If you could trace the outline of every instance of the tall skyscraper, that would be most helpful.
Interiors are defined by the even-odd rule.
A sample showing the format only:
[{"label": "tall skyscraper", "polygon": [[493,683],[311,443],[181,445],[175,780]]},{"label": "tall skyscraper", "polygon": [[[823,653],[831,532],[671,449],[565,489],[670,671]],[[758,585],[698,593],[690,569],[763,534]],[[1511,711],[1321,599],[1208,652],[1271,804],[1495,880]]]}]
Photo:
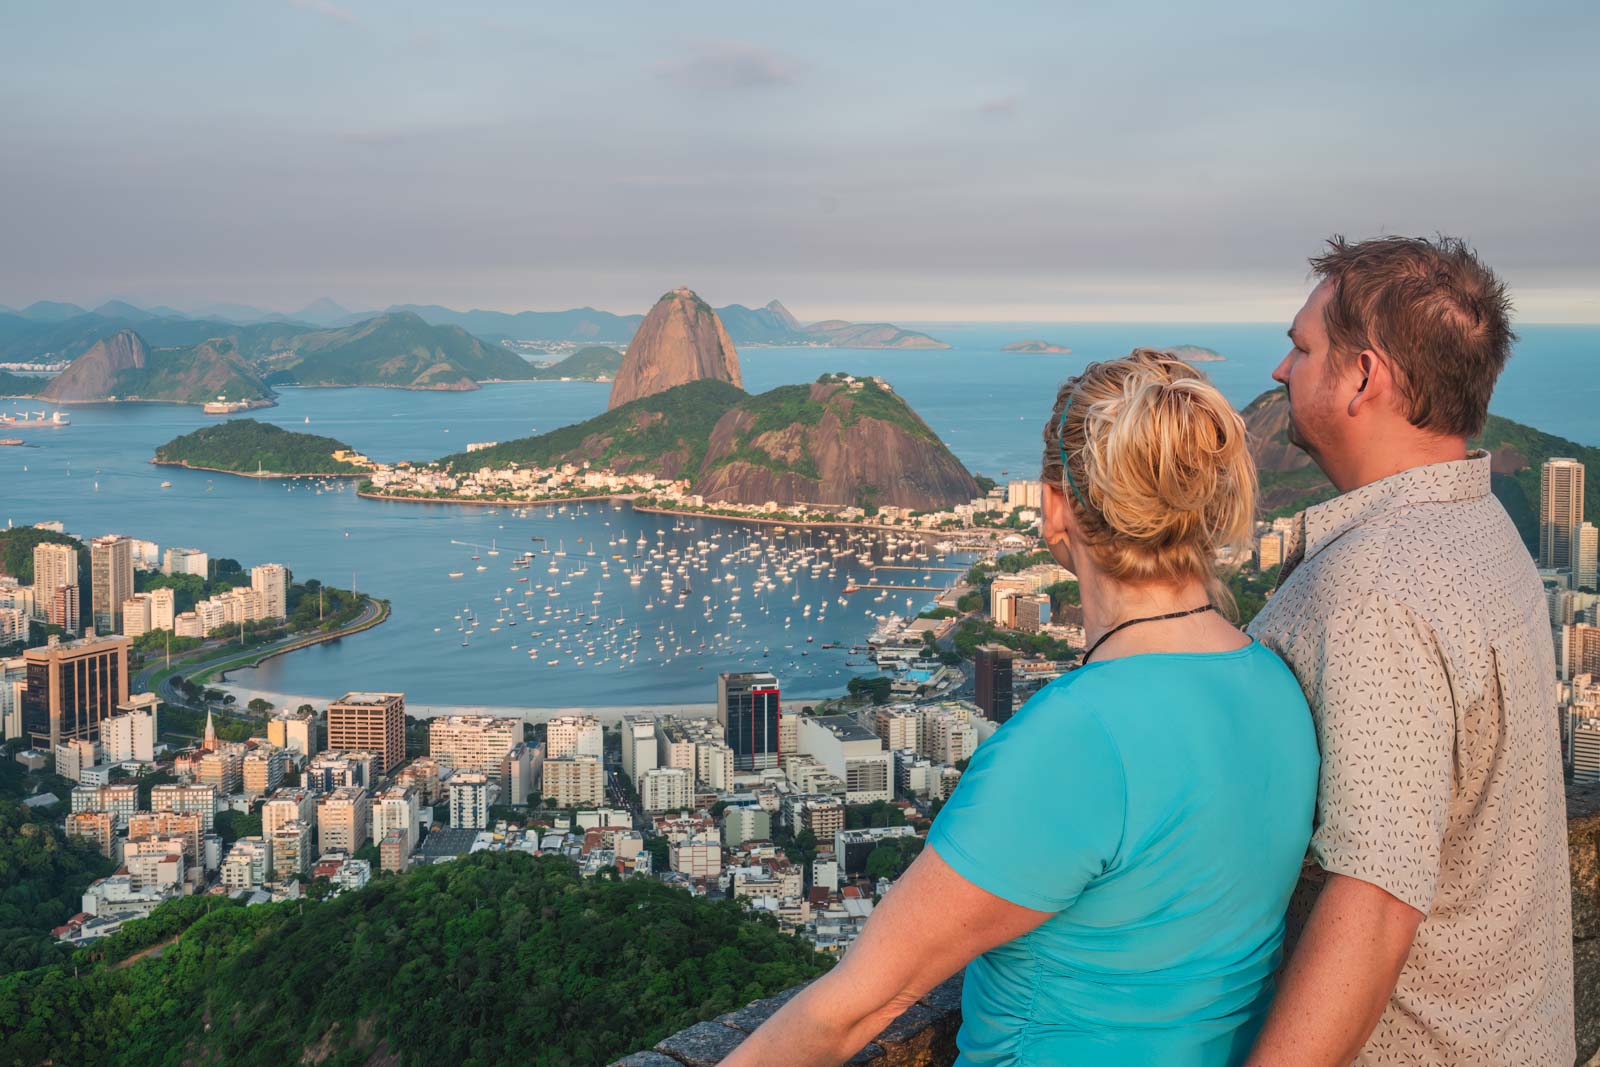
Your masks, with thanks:
[{"label": "tall skyscraper", "polygon": [[60,627],[67,635],[78,635],[82,630],[80,614],[81,606],[79,589],[78,585],[61,585],[56,587],[51,594],[45,614],[47,623]]},{"label": "tall skyscraper", "polygon": [[1583,522],[1584,466],[1579,461],[1569,458],[1551,458],[1541,466],[1539,565],[1544,568],[1569,569],[1573,566],[1572,540],[1575,529]]},{"label": "tall skyscraper", "polygon": [[1573,537],[1573,583],[1578,589],[1600,591],[1600,557],[1600,528],[1589,522],[1583,522],[1575,529]]},{"label": "tall skyscraper", "polygon": [[132,540],[123,535],[108,535],[92,539],[90,546],[91,562],[91,596],[92,618],[96,631],[103,634],[120,633],[123,620],[122,609],[124,601],[134,593]]},{"label": "tall skyscraper", "polygon": [[[79,583],[78,557],[76,549],[70,544],[43,542],[36,545],[33,551],[34,586],[35,594],[34,607],[35,617],[42,621],[50,621],[49,612],[57,588],[71,587],[75,600]],[[72,613],[75,619],[77,613],[75,609]]]},{"label": "tall skyscraper", "polygon": [[728,746],[732,749],[735,770],[762,770],[778,767],[780,758],[779,729],[781,716],[779,683],[773,674],[763,672],[749,673],[721,673],[718,677],[718,721],[723,726]]},{"label": "tall skyscraper", "polygon": [[1001,723],[1007,722],[1013,711],[1013,650],[1003,645],[991,643],[978,646],[974,656],[975,690],[974,701],[988,719]]},{"label": "tall skyscraper", "polygon": [[251,571],[252,589],[262,596],[262,617],[272,619],[286,618],[286,595],[288,583],[288,571],[283,565],[275,563],[267,563],[253,567]]},{"label": "tall skyscraper", "polygon": [[45,646],[24,651],[27,679],[21,695],[22,730],[34,746],[53,753],[64,740],[99,740],[101,723],[117,714],[117,705],[128,701],[128,653],[132,642],[123,637],[92,637],[66,643],[52,637]]},{"label": "tall skyscraper", "polygon": [[404,695],[397,693],[365,693],[353,692],[330,704],[327,713],[327,746],[330,751],[365,751],[378,755],[380,773],[388,773],[405,759],[405,730]]},{"label": "tall skyscraper", "polygon": [[523,723],[521,719],[483,716],[452,715],[432,719],[429,723],[429,754],[441,764],[459,772],[479,773],[498,779],[504,757],[523,737]]}]

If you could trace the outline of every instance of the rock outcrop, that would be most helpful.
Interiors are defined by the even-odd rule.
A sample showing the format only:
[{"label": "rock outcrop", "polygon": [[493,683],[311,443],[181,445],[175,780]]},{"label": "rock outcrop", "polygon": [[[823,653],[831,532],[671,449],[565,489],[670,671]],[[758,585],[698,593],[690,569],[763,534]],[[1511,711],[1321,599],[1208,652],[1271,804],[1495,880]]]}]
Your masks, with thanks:
[{"label": "rock outcrop", "polygon": [[786,386],[740,402],[717,421],[693,490],[708,499],[749,504],[768,502],[891,506],[929,511],[969,501],[979,493],[975,480],[937,436],[881,379],[856,379],[832,375],[807,386]]},{"label": "rock outcrop", "polygon": [[1069,354],[1072,350],[1068,347],[1037,339],[1030,339],[1005,345],[1000,351],[1007,352],[1041,354]]},{"label": "rock outcrop", "polygon": [[126,372],[143,370],[148,363],[149,351],[142,338],[134,331],[124,329],[99,341],[76,359],[37,394],[42,399],[67,403],[99,400],[117,394],[117,382]]},{"label": "rock outcrop", "polygon": [[700,379],[719,380],[743,388],[737,352],[720,319],[710,306],[689,289],[681,287],[662,296],[643,320],[629,345],[612,386],[608,408],[613,409],[634,400]]}]

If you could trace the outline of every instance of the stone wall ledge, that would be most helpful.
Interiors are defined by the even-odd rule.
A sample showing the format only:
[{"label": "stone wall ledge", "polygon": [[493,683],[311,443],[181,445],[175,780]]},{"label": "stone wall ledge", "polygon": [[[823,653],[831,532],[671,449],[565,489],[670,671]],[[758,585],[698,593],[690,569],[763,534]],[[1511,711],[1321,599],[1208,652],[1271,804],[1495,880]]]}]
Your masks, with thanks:
[{"label": "stone wall ledge", "polygon": [[[880,1035],[847,1062],[853,1067],[948,1067],[956,1058],[955,1034],[959,1028],[962,975],[958,974],[930,991],[885,1028]],[[609,1067],[714,1067],[776,1011],[806,987],[801,985],[706,1022],[698,1023],[664,1039],[651,1050],[637,1052],[613,1062]]]},{"label": "stone wall ledge", "polygon": [[[1589,1067],[1600,1067],[1600,786],[1569,787],[1567,802],[1573,914],[1577,1063]],[[878,1038],[847,1062],[856,1067],[949,1067],[956,1058],[955,1037],[960,1025],[961,974],[933,989],[886,1028]],[[713,1067],[800,990],[803,985],[670,1035],[651,1050],[634,1053],[614,1062],[610,1067]]]}]

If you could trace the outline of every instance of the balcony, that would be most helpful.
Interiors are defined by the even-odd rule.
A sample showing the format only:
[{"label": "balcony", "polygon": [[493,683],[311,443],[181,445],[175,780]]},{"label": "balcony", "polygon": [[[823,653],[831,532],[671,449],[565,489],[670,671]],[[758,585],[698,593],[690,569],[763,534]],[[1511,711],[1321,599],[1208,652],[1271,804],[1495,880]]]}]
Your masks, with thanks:
[{"label": "balcony", "polygon": [[[1578,1065],[1600,1067],[1600,785],[1568,790],[1569,848],[1572,882]],[[960,974],[932,990],[848,1062],[857,1067],[948,1067],[956,1056],[955,1035],[960,1026]],[[653,1049],[636,1052],[614,1062],[610,1067],[713,1067],[726,1057],[743,1039],[803,987],[797,987],[709,1021],[701,1022],[661,1040]]]}]

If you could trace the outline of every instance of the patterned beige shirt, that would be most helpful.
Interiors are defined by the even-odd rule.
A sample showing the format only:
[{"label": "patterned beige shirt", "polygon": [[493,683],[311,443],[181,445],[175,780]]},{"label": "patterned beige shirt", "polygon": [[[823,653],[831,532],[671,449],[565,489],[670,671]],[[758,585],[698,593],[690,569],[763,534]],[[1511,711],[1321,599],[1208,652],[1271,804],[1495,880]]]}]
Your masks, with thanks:
[{"label": "patterned beige shirt", "polygon": [[1474,452],[1467,459],[1413,468],[1339,496],[1297,516],[1278,590],[1250,626],[1251,633],[1282,656],[1300,680],[1316,721],[1323,760],[1311,857],[1321,869],[1374,884],[1424,913],[1405,967],[1381,1020],[1357,1062],[1363,1065],[1569,1065],[1575,1058],[1570,897],[1553,645],[1545,598],[1532,561],[1507,514],[1491,493],[1488,453]]}]

